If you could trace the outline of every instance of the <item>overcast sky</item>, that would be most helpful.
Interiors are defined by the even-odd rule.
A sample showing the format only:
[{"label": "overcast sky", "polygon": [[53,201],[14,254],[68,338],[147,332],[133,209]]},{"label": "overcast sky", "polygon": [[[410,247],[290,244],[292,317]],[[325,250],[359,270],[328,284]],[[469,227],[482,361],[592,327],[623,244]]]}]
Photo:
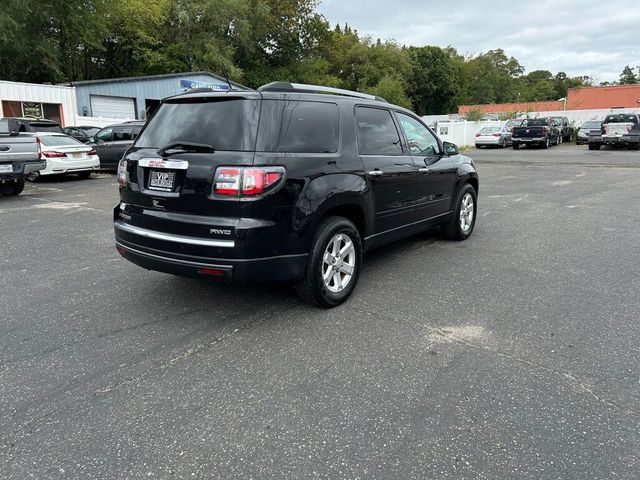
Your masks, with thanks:
[{"label": "overcast sky", "polygon": [[624,66],[628,64],[633,67],[640,66],[640,0],[493,0],[458,0],[439,2],[424,0],[372,0],[366,1],[322,0],[318,9],[332,25],[348,23],[361,34],[383,39],[394,39],[402,45],[422,45],[453,46],[462,54],[475,54],[499,48],[519,60],[527,72],[543,69],[553,72],[564,71],[570,76],[590,75],[597,81],[617,80]]}]

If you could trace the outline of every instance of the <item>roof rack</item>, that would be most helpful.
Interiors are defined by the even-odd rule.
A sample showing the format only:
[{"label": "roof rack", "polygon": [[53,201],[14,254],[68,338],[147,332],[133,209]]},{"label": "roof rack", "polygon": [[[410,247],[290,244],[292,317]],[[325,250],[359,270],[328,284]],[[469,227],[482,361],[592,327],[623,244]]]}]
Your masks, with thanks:
[{"label": "roof rack", "polygon": [[323,86],[285,82],[280,82],[276,81],[262,86],[258,88],[258,91],[279,92],[315,93],[326,93],[346,96],[387,102],[384,98],[377,96],[353,91],[349,90]]}]

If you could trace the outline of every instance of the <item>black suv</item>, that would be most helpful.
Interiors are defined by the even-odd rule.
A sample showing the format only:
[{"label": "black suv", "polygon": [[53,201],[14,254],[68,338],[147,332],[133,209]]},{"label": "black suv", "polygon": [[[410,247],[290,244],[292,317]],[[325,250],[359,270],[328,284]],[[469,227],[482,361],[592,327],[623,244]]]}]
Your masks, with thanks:
[{"label": "black suv", "polygon": [[342,303],[352,292],[359,278],[364,251],[440,224],[447,238],[464,240],[473,232],[477,206],[478,178],[472,159],[459,154],[455,145],[441,141],[414,113],[369,95],[324,87],[276,82],[254,91],[200,92],[166,98],[117,167],[121,201],[114,211],[116,246],[121,255],[144,268],[181,275],[207,277],[225,281],[296,281],[298,294],[309,303],[328,308]]},{"label": "black suv", "polygon": [[123,155],[131,146],[144,125],[144,121],[131,121],[120,124],[112,125],[105,127],[88,140],[95,148],[97,154],[100,160],[100,168],[104,170],[116,170],[119,162]]}]

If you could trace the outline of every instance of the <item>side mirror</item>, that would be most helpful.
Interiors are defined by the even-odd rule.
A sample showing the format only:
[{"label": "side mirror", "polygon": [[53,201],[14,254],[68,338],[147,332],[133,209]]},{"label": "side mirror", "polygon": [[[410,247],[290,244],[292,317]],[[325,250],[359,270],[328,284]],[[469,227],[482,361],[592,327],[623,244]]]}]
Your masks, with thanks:
[{"label": "side mirror", "polygon": [[455,144],[445,141],[443,143],[444,152],[447,156],[451,156],[459,154],[459,150],[457,146]]}]

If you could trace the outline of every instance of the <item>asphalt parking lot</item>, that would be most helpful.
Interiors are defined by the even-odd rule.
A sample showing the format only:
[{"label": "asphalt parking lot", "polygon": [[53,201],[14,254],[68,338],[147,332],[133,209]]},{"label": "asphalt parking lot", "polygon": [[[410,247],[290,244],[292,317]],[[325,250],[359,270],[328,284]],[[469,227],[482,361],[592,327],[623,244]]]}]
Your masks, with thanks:
[{"label": "asphalt parking lot", "polygon": [[117,183],[112,175],[30,184],[20,197],[0,199],[0,477],[8,479],[41,478],[196,478],[637,479],[640,471],[640,189],[640,152],[588,151],[586,147],[563,146],[545,150],[471,150],[481,176],[478,223],[471,239],[460,244],[443,240],[433,231],[369,253],[358,288],[349,303],[327,312],[301,304],[287,285],[230,286],[148,272],[120,258],[114,247],[110,211],[117,201]]}]

